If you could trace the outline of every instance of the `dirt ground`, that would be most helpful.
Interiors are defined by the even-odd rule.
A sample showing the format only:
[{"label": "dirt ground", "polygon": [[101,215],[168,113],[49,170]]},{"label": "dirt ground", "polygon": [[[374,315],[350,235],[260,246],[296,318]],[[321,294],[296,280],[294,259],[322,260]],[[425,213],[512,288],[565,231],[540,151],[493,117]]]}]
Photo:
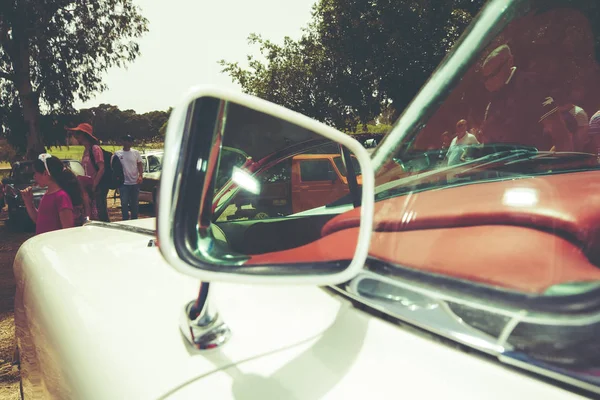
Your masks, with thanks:
[{"label": "dirt ground", "polygon": [[[19,399],[19,373],[17,367],[12,365],[12,359],[14,348],[14,317],[13,313],[15,288],[15,283],[12,268],[13,261],[17,251],[22,243],[33,235],[32,233],[12,231],[7,225],[7,216],[6,207],[0,211],[0,399],[5,400]],[[121,221],[120,199],[114,200],[109,193],[108,206],[111,221]],[[154,215],[154,208],[151,204],[140,203],[139,218],[150,217]]]}]

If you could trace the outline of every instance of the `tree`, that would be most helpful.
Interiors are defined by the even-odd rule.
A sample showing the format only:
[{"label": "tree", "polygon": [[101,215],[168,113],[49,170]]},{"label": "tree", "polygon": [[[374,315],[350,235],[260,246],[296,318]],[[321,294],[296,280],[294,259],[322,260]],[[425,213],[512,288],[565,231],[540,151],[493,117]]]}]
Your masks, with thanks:
[{"label": "tree", "polygon": [[139,47],[134,40],[147,31],[147,22],[131,0],[4,0],[0,12],[0,93],[12,93],[17,97],[26,127],[27,157],[32,158],[45,149],[40,132],[40,106],[48,114],[73,112],[72,105],[76,97],[85,102],[95,93],[106,88],[102,81],[102,74],[110,67],[123,65],[134,60],[139,54]]},{"label": "tree", "polygon": [[222,61],[223,70],[242,86],[245,91],[332,124],[341,129],[353,130],[357,123],[366,124],[385,111],[394,110],[393,117],[397,117],[437,66],[486,0],[416,0],[411,2],[390,0],[320,0],[313,9],[312,18],[301,39],[296,41],[286,38],[281,46],[254,35],[250,35],[250,43],[259,45],[264,61],[248,56],[249,65],[246,70],[237,63]]},{"label": "tree", "polygon": [[396,115],[405,108],[451,48],[483,4],[485,0],[421,0],[410,2],[401,2],[390,0],[321,0],[315,8],[313,16],[320,41],[336,64],[336,73],[347,79],[358,80],[357,84],[369,87],[382,99],[389,101],[396,111]]},{"label": "tree", "polygon": [[166,133],[168,122],[167,120],[161,127],[159,130],[160,135],[162,138],[164,140]]},{"label": "tree", "polygon": [[136,140],[142,142],[154,141],[161,136],[160,130],[167,120],[171,111],[171,107],[168,111],[153,111],[142,114],[138,114],[133,110],[121,110],[116,106],[108,104],[102,104],[97,107],[80,110],[78,118],[72,124],[86,121],[93,124],[95,135],[101,140],[105,142],[120,142],[122,137],[126,134],[133,136]]},{"label": "tree", "polygon": [[173,108],[171,107],[170,106],[166,113],[166,117],[164,122],[160,127],[158,131],[160,135],[156,138],[163,142],[166,135],[166,132],[169,118]]},{"label": "tree", "polygon": [[337,83],[330,79],[335,76],[329,72],[332,64],[310,26],[301,40],[295,41],[288,37],[284,38],[283,45],[278,45],[255,34],[249,35],[249,44],[258,46],[264,62],[252,56],[248,56],[249,69],[244,69],[236,62],[219,61],[223,71],[229,73],[233,80],[239,82],[245,92],[255,95],[335,126],[344,126],[350,128],[356,125],[356,113],[345,106],[341,98],[332,88]]}]

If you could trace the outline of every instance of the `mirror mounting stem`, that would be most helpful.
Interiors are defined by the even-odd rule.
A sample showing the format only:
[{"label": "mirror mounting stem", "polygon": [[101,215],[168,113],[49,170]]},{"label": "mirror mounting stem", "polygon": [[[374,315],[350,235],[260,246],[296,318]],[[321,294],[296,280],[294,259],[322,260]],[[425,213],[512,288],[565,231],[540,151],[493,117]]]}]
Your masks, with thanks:
[{"label": "mirror mounting stem", "polygon": [[183,319],[180,327],[183,334],[192,346],[199,350],[206,350],[219,347],[225,343],[231,336],[231,332],[227,325],[223,322],[219,314],[210,299],[210,284],[207,282],[201,282],[198,295],[196,300],[189,303],[185,306]]}]

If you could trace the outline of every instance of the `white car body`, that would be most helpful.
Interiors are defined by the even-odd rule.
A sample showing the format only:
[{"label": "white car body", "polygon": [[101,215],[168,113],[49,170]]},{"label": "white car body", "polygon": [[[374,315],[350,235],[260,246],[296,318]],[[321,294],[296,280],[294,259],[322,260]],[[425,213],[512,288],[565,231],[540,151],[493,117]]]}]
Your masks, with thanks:
[{"label": "white car body", "polygon": [[[19,251],[14,266],[17,285],[15,316],[25,398],[84,399],[190,399],[194,398],[227,399],[312,399],[387,398],[504,399],[511,398],[576,399],[580,396],[484,357],[462,351],[356,308],[344,297],[329,289],[310,286],[230,284],[213,283],[213,299],[232,333],[231,339],[220,348],[202,351],[194,349],[181,334],[179,326],[182,307],[197,295],[199,281],[177,272],[163,260],[157,247],[147,247],[151,236],[113,228],[85,226],[37,236],[27,241]],[[129,221],[127,225],[154,229],[155,219]]]},{"label": "white car body", "polygon": [[[474,54],[515,9],[516,0],[491,0],[458,46],[409,105],[371,159],[359,142],[327,125],[247,94],[206,87],[192,88],[171,114],[167,130],[161,188],[157,218],[109,224],[98,222],[35,236],[22,245],[13,264],[16,282],[15,319],[18,355],[24,397],[56,399],[393,399],[576,399],[600,395],[600,376],[596,343],[600,314],[579,302],[558,307],[529,303],[538,296],[506,290],[499,296],[485,296],[493,287],[474,281],[464,290],[465,278],[447,279],[442,274],[416,271],[408,263],[388,264],[410,278],[397,278],[384,260],[369,255],[374,224],[374,194],[450,169],[390,181],[374,189],[374,171],[385,166],[430,110]],[[302,263],[300,255],[248,264],[217,254],[225,235],[211,219],[211,190],[223,144],[223,134],[232,103],[294,125],[292,137],[304,138],[307,130],[339,144],[356,155],[364,175],[356,247],[347,268],[319,269],[320,259]],[[390,220],[401,225],[415,220],[417,214],[392,208],[379,214],[396,212]],[[313,208],[295,217],[344,212],[345,206],[334,208]],[[215,112],[215,121],[195,125],[195,118]],[[433,245],[413,254],[435,253],[440,248]],[[295,235],[293,230],[280,229],[273,236]],[[552,300],[570,299],[561,291]],[[188,145],[191,139],[203,139],[198,146]],[[289,267],[309,265],[298,273]],[[313,256],[300,246],[292,250]],[[457,247],[457,257],[470,250]],[[410,193],[403,201],[409,203],[416,198]],[[210,97],[196,108],[195,101]],[[563,247],[574,253],[581,248]],[[335,242],[342,250],[347,242]],[[263,139],[258,132],[251,139]]]}]

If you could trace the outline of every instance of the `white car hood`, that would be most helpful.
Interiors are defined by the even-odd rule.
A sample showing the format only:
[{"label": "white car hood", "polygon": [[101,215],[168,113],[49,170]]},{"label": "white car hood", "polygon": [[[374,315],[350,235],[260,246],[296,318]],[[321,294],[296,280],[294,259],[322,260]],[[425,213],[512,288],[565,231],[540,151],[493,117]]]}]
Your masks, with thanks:
[{"label": "white car hood", "polygon": [[[27,241],[19,251],[15,264],[15,274],[27,306],[25,315],[38,349],[53,348],[53,353],[41,357],[63,366],[62,374],[69,381],[79,383],[68,390],[79,398],[158,398],[188,381],[244,360],[289,347],[320,335],[331,323],[342,304],[321,289],[314,287],[286,287],[215,284],[211,287],[217,308],[232,331],[232,339],[223,348],[207,351],[198,351],[190,347],[178,328],[185,304],[196,298],[199,285],[197,280],[180,274],[166,264],[157,247],[148,247],[149,236],[114,229],[86,226],[39,235]],[[156,221],[149,219],[126,223],[151,229]],[[62,376],[45,377],[48,385],[61,385]],[[48,392],[65,393],[65,389],[49,387]],[[16,307],[23,307],[18,298]],[[54,370],[53,366],[48,365],[47,371]]]},{"label": "white car hood", "polygon": [[[180,274],[166,264],[156,247],[147,247],[149,236],[114,229],[86,226],[37,236],[27,241],[19,251],[14,265],[17,282],[16,313],[27,321],[23,340],[32,340],[42,365],[43,378],[48,393],[57,398],[114,399],[118,398],[233,399],[403,398],[505,399],[510,398],[579,398],[570,393],[473,355],[461,352],[353,308],[346,300],[318,287],[212,284],[213,300],[232,333],[231,339],[221,348],[205,351],[193,349],[180,332],[179,325],[184,306],[196,296],[199,284],[196,280]],[[151,229],[156,221],[149,219],[126,223]]]}]

